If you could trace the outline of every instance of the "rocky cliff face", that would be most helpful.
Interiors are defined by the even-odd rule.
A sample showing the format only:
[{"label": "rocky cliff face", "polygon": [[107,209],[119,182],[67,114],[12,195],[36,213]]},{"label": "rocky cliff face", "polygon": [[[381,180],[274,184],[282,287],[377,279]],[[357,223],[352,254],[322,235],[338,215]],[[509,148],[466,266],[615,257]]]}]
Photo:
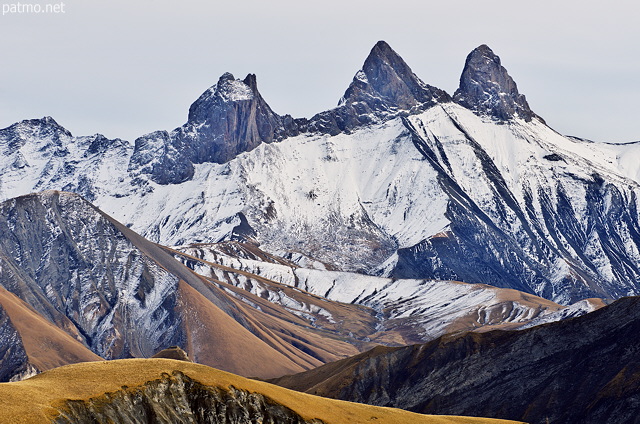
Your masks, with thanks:
[{"label": "rocky cliff face", "polygon": [[8,381],[29,371],[30,367],[27,354],[19,334],[13,325],[6,311],[0,305],[0,382]]},{"label": "rocky cliff face", "polygon": [[117,358],[136,356],[150,356],[162,347],[181,343],[180,322],[174,311],[178,278],[160,267],[138,249],[104,216],[78,196],[59,192],[46,192],[40,195],[26,196],[1,204],[0,233],[0,284],[28,303],[47,319],[79,338],[95,352],[104,357]]},{"label": "rocky cliff face", "polygon": [[344,132],[350,132],[357,128],[391,119],[399,115],[416,114],[439,102],[447,102],[451,100],[448,94],[442,90],[426,84],[415,75],[405,61],[384,41],[379,41],[372,49],[363,66],[355,75],[352,82],[341,99],[337,108],[315,115],[304,128],[308,131],[317,131],[334,135]]},{"label": "rocky cliff face", "polygon": [[53,421],[58,424],[75,423],[104,423],[115,422],[124,424],[145,423],[150,422],[172,424],[176,423],[221,424],[321,424],[320,419],[305,420],[299,414],[259,393],[252,393],[231,387],[227,390],[222,388],[204,385],[177,371],[170,375],[165,373],[161,379],[148,382],[143,387],[127,388],[84,401],[71,399],[58,409],[60,415]]},{"label": "rocky cliff face", "polygon": [[482,416],[525,421],[534,424],[557,423],[598,423],[605,422],[636,423],[635,405],[640,401],[640,367],[636,335],[640,328],[640,298],[626,298],[586,316],[517,332],[496,331],[482,334],[468,334],[455,337],[443,337],[431,343],[400,348],[381,348],[295,376],[285,377],[276,383],[315,394],[383,406],[392,406],[423,413]]},{"label": "rocky cliff face", "polygon": [[524,95],[519,93],[516,84],[502,65],[499,57],[486,45],[481,45],[468,54],[460,81],[460,85],[453,98],[455,102],[481,115],[486,115],[501,121],[507,121],[516,117],[529,121],[536,116],[531,110]]},{"label": "rocky cliff face", "polygon": [[280,116],[271,110],[258,91],[255,75],[250,74],[243,80],[235,79],[232,74],[226,73],[220,77],[217,84],[208,89],[191,105],[187,123],[171,132],[158,131],[136,139],[134,152],[129,165],[129,170],[135,174],[148,174],[153,181],[160,184],[177,184],[193,178],[194,164],[207,162],[216,163],[225,163],[244,152],[250,151],[262,143],[270,143],[298,133],[297,127],[291,116]]}]

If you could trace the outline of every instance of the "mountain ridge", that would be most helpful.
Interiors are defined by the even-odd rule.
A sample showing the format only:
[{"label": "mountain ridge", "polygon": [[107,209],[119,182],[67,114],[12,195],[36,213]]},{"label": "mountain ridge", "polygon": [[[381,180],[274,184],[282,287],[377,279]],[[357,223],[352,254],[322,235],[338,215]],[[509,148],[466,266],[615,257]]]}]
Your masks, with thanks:
[{"label": "mountain ridge", "polygon": [[362,424],[372,421],[389,424],[401,422],[411,422],[423,424],[507,424],[516,422],[468,417],[428,416],[387,408],[380,408],[310,396],[258,381],[245,378],[202,365],[167,359],[129,359],[79,364],[57,368],[27,380],[10,384],[0,384],[0,406],[4,409],[0,422],[7,423],[20,422],[39,423],[47,422],[66,423],[90,422],[100,420],[124,423],[137,423],[141,420],[163,423],[189,422],[194,423],[240,423],[260,421],[299,424],[336,424],[346,422]]},{"label": "mountain ridge", "polygon": [[[640,233],[637,223],[640,170],[634,160],[640,153],[637,145],[603,145],[562,137],[536,117],[526,120],[529,109],[498,58],[486,48],[476,49],[480,65],[464,66],[468,73],[488,74],[487,86],[474,97],[477,109],[469,109],[454,101],[438,99],[440,91],[423,83],[385,42],[375,45],[342,105],[312,117],[291,120],[292,134],[277,142],[261,142],[259,116],[278,125],[266,125],[267,135],[279,127],[278,116],[259,101],[254,77],[237,80],[229,74],[220,80],[191,111],[192,126],[140,138],[136,145],[98,137],[74,137],[63,132],[30,130],[17,137],[14,130],[0,130],[1,161],[0,197],[11,197],[48,188],[77,192],[153,241],[172,246],[233,240],[248,241],[275,255],[313,263],[325,263],[330,268],[396,278],[457,280],[518,289],[568,305],[589,297],[612,298],[638,293]],[[209,130],[223,141],[226,134],[251,143],[228,144],[233,159],[223,163],[209,162],[207,143],[192,142]],[[222,117],[242,118],[248,124],[226,128],[227,118],[208,125],[209,105]],[[507,103],[485,103],[486,97],[496,94]]]},{"label": "mountain ridge", "polygon": [[430,343],[397,348],[379,347],[354,357],[326,365],[302,374],[275,379],[270,382],[314,394],[383,406],[391,406],[424,413],[456,413],[520,420],[536,424],[551,422],[575,423],[636,422],[634,406],[640,396],[640,367],[636,355],[635,336],[639,323],[638,308],[640,297],[621,299],[599,310],[581,317],[543,325],[516,332],[500,330],[479,334],[446,335]]}]

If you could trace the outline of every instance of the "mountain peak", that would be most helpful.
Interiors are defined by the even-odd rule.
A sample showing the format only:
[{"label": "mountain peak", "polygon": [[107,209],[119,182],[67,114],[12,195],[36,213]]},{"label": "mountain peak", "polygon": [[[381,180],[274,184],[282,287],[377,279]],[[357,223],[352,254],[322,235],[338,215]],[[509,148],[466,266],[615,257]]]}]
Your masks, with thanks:
[{"label": "mountain peak", "polygon": [[70,132],[59,124],[55,119],[50,116],[46,116],[40,119],[36,119],[24,120],[17,124],[20,125],[31,128],[36,129],[40,131],[46,131],[53,132],[66,135],[70,137],[72,136]]},{"label": "mountain peak", "polygon": [[[262,143],[269,143],[280,140],[292,134],[298,134],[293,120],[289,115],[281,116],[273,111],[259,93],[255,74],[248,74],[244,80],[236,79],[233,74],[226,72],[220,77],[217,83],[205,91],[190,107],[187,123],[171,132],[161,131],[148,134],[137,139],[130,165],[130,169],[143,173],[150,173],[153,181],[162,184],[174,184],[186,181],[193,177],[194,170],[193,165],[207,162],[224,163],[234,158],[240,153],[250,151]],[[149,152],[159,150],[164,152],[159,158]]]},{"label": "mountain peak", "polygon": [[0,130],[0,138],[8,138],[16,140],[20,140],[20,143],[24,143],[28,140],[49,140],[59,145],[63,139],[73,137],[70,132],[59,124],[51,116],[47,116],[42,118],[25,120],[15,123],[8,127]]},{"label": "mountain peak", "polygon": [[399,110],[411,111],[412,109],[432,105],[441,100],[448,101],[449,97],[445,92],[434,87],[427,85],[416,76],[406,62],[384,41],[378,41],[374,46],[365,61],[361,70],[357,72],[350,86],[341,100],[340,105],[359,102],[365,102],[374,111],[379,111],[389,112]]},{"label": "mountain peak", "polygon": [[391,47],[386,41],[380,40],[375,44],[365,62],[370,60],[374,58],[386,58],[391,61],[397,61],[402,62],[403,66],[407,66],[403,60]]},{"label": "mountain peak", "polygon": [[252,100],[258,93],[254,75],[252,80],[248,75],[245,81],[237,79],[231,73],[227,72],[221,76],[216,84],[208,89],[191,105],[189,113],[189,121],[203,122],[210,111],[211,107],[219,106],[224,103],[231,103]]},{"label": "mountain peak", "polygon": [[524,95],[519,93],[515,82],[502,65],[500,59],[485,43],[476,48],[467,56],[464,69],[460,79],[460,85],[454,96],[454,101],[470,109],[479,114],[488,115],[500,121],[505,121],[517,117],[530,121],[536,115],[531,111]]}]

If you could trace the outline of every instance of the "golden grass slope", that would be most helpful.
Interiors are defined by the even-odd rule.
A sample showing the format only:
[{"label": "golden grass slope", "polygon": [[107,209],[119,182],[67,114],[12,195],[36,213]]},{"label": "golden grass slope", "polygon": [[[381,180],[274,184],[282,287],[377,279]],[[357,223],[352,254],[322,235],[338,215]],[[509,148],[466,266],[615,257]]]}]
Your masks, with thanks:
[{"label": "golden grass slope", "polygon": [[56,406],[62,406],[67,399],[87,400],[105,393],[119,391],[123,385],[130,387],[141,386],[150,381],[160,379],[162,374],[178,371],[207,386],[227,388],[231,386],[254,393],[259,393],[289,408],[308,420],[316,418],[327,424],[349,423],[356,424],[362,423],[391,424],[411,423],[418,424],[490,424],[509,423],[513,421],[476,418],[422,415],[396,409],[378,407],[328,399],[289,390],[263,382],[248,379],[198,364],[166,359],[129,359],[75,364],[54,369],[20,382],[0,384],[0,423],[38,423],[49,422],[57,416]]}]

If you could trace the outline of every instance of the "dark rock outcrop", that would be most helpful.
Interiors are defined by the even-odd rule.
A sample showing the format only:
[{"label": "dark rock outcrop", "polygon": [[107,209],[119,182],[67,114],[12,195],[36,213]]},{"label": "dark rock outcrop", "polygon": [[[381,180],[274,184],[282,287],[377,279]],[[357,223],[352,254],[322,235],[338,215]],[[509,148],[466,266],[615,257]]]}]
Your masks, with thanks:
[{"label": "dark rock outcrop", "polygon": [[519,93],[516,84],[502,65],[499,57],[486,45],[481,45],[468,54],[460,81],[460,85],[453,98],[455,102],[482,115],[487,115],[497,120],[506,121],[517,116],[527,121],[537,116],[531,111],[524,95]]},{"label": "dark rock outcrop", "polygon": [[191,105],[187,123],[169,133],[165,131],[158,131],[141,137],[136,140],[134,153],[130,161],[129,168],[134,174],[150,174],[151,179],[160,184],[176,184],[192,179],[194,171],[194,164],[207,162],[224,163],[236,157],[238,154],[252,150],[262,143],[270,143],[298,133],[297,126],[290,116],[280,116],[273,111],[258,92],[255,74],[250,74],[243,80],[235,79],[232,74],[226,73],[220,77],[217,84],[208,89]]},{"label": "dark rock outcrop", "polygon": [[315,115],[308,124],[306,130],[332,134],[353,130],[358,127],[391,119],[397,116],[418,113],[440,102],[447,102],[451,100],[449,95],[442,90],[426,84],[415,75],[403,59],[384,41],[379,41],[373,48],[365,61],[362,69],[356,73],[351,84],[340,101],[337,108]]},{"label": "dark rock outcrop", "polygon": [[303,373],[271,381],[277,384],[314,394],[375,405],[396,407],[422,413],[479,416],[527,421],[532,424],[557,423],[637,423],[637,407],[640,403],[640,360],[637,335],[640,330],[640,297],[622,299],[604,308],[582,317],[514,332],[496,331],[482,334],[470,333],[460,336],[444,336],[430,343],[399,348],[380,348]]},{"label": "dark rock outcrop", "polygon": [[292,410],[259,393],[252,393],[231,387],[227,390],[222,388],[203,385],[178,371],[174,371],[172,375],[164,374],[161,379],[148,382],[143,386],[134,388],[123,387],[122,390],[87,400],[70,400],[58,408],[59,414],[54,422],[59,424],[68,423],[146,423],[151,422],[160,424],[189,423],[226,424],[321,424],[320,419],[306,420]]}]

